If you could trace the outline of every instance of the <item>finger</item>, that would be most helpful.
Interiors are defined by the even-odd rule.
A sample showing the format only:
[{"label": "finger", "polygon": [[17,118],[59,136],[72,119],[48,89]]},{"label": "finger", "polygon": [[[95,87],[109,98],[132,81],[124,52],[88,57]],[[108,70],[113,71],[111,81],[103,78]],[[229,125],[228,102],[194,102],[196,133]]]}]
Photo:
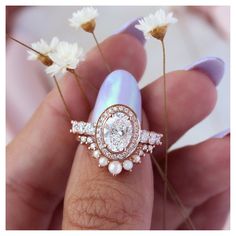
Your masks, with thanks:
[{"label": "finger", "polygon": [[[216,89],[214,85],[207,75],[197,71],[177,71],[167,74],[167,88],[168,110],[168,123],[169,145],[171,145],[175,142],[188,130],[208,115],[212,110],[216,102]],[[144,107],[146,113],[150,124],[150,129],[153,130],[164,133],[164,129],[163,84],[163,78],[155,81],[151,84],[144,88],[142,92]]]},{"label": "finger", "polygon": [[[132,173],[122,173],[126,171],[124,170],[117,176],[112,176],[108,171],[106,166],[103,170],[98,168],[98,164],[84,146],[79,146],[74,160],[72,169],[66,191],[64,204],[63,225],[63,229],[150,229],[151,218],[153,197],[153,192],[152,171],[150,158],[144,157],[141,165],[134,166]],[[136,113],[139,118],[141,115],[141,99],[138,87],[134,79],[125,72],[125,76],[109,76],[102,86],[91,118],[99,116],[101,111],[112,104],[125,104],[130,106]],[[143,120],[144,127],[148,124]],[[93,115],[98,112],[99,114]]]},{"label": "finger", "polygon": [[[212,197],[205,202],[199,206],[195,208],[190,216],[195,225],[195,227],[199,230],[218,230],[223,229],[224,226],[228,215],[229,213],[230,193],[229,189]],[[186,229],[186,225],[183,224],[178,228],[182,230]]]},{"label": "finger", "polygon": [[[175,189],[182,202],[189,212],[196,207],[202,204],[212,197],[222,192],[226,191],[229,187],[229,159],[230,155],[229,146],[229,136],[221,139],[210,139],[199,144],[182,148],[171,152],[169,155],[168,170],[168,178],[170,182]],[[153,218],[153,228],[158,227],[161,223],[157,215],[160,214],[161,208],[159,201],[158,196],[163,196],[163,184],[158,174],[154,171],[155,194]],[[183,221],[182,216],[177,212],[178,208],[169,195],[169,199],[167,205],[167,211],[171,215],[175,213],[177,216],[172,218],[168,218],[169,226],[173,229]]]},{"label": "finger", "polygon": [[[7,148],[7,189],[8,193],[7,210],[7,228],[44,228],[48,226],[50,218],[50,214],[62,198],[65,186],[77,144],[74,139],[69,133],[69,124],[66,119],[63,105],[58,95],[58,91],[54,89],[43,102],[27,125],[11,144]],[[101,46],[112,68],[124,68],[132,71],[136,79],[140,79],[141,74],[145,66],[145,55],[143,47],[138,40],[127,34],[121,34],[111,37],[103,42]],[[78,89],[74,80],[66,78],[61,85],[66,100],[74,118],[82,120],[87,119],[89,111],[83,102],[83,97]],[[84,62],[81,68],[84,78],[91,83],[95,83],[99,86],[107,72],[105,66],[100,63],[100,55],[96,48],[87,56],[87,62]],[[86,89],[86,93],[90,94],[90,102],[93,103],[97,93]],[[20,217],[24,211],[24,220]],[[17,207],[18,211],[14,211]],[[44,171],[50,169],[49,171]]]},{"label": "finger", "polygon": [[[123,69],[128,71],[135,76],[138,81],[140,80],[145,68],[146,64],[146,56],[143,45],[136,38],[132,37],[128,34],[118,34],[120,35],[113,36],[103,42],[100,46],[112,70]],[[82,81],[83,86],[87,93],[86,94],[89,100],[91,107],[93,107],[98,91],[103,81],[108,74],[109,73],[106,68],[101,58],[100,52],[96,49],[90,51],[87,56],[85,62],[81,62],[80,66],[78,67],[77,72]],[[94,90],[94,86],[98,90]],[[68,76],[71,77],[71,75]]]}]

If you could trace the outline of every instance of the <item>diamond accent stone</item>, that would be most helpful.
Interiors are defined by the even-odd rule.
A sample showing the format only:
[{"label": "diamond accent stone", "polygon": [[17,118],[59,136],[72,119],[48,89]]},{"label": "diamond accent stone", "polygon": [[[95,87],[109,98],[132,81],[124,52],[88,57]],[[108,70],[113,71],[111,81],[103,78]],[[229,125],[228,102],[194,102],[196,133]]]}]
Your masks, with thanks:
[{"label": "diamond accent stone", "polygon": [[152,145],[160,143],[160,141],[161,137],[163,136],[154,132],[150,132],[150,136],[148,141],[150,142],[148,143]]},{"label": "diamond accent stone", "polygon": [[95,129],[94,124],[90,123],[87,123],[85,127],[85,133],[88,135],[94,135],[95,133]]},{"label": "diamond accent stone", "polygon": [[89,144],[93,142],[93,139],[90,137],[87,138],[87,143]]},{"label": "diamond accent stone", "polygon": [[163,134],[158,133],[157,136],[158,136],[155,144],[158,145],[162,145],[161,139],[163,136]]},{"label": "diamond accent stone", "polygon": [[148,147],[148,151],[152,153],[154,146],[150,145]]},{"label": "diamond accent stone", "polygon": [[81,136],[80,141],[82,142],[80,143],[85,143],[87,139],[86,136]]},{"label": "diamond accent stone", "polygon": [[71,132],[74,133],[84,134],[86,123],[82,121],[79,122],[75,121],[71,121],[72,125],[72,127]]},{"label": "diamond accent stone", "polygon": [[148,146],[146,145],[144,145],[143,148],[144,151],[147,151],[148,150]]},{"label": "diamond accent stone", "polygon": [[147,143],[149,138],[149,132],[145,130],[142,130],[141,133],[140,138],[140,142],[143,143]]},{"label": "diamond accent stone", "polygon": [[95,143],[91,143],[89,147],[89,149],[94,150],[96,149],[96,144]]},{"label": "diamond accent stone", "polygon": [[140,150],[139,152],[139,156],[144,156],[144,154],[143,150]]}]

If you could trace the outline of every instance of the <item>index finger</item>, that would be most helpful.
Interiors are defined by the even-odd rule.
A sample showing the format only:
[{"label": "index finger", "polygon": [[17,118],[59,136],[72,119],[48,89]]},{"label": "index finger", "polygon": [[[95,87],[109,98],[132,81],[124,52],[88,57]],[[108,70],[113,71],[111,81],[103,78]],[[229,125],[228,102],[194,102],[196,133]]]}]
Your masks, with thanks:
[{"label": "index finger", "polygon": [[[33,116],[27,125],[7,148],[7,178],[8,190],[14,189],[24,194],[24,198],[26,202],[30,202],[30,205],[20,204],[23,201],[9,191],[7,204],[8,220],[7,222],[8,228],[44,228],[50,219],[50,213],[47,221],[43,215],[43,219],[40,211],[53,211],[58,203],[63,197],[65,186],[77,144],[72,136],[69,132],[69,124],[66,119],[63,105],[58,95],[58,91],[55,88],[45,99]],[[134,75],[136,79],[140,79],[145,67],[145,54],[143,46],[140,41],[128,34],[119,34],[111,37],[101,43],[101,47],[112,69],[118,68],[122,68],[129,71]],[[87,120],[90,111],[83,102],[83,97],[77,87],[75,81],[70,78],[66,78],[61,83],[62,90],[73,117],[80,120]],[[80,73],[83,78],[99,87],[107,73],[106,68],[101,62],[101,57],[96,47],[87,56],[87,60],[79,67],[77,72]],[[89,87],[85,85],[85,90],[89,97],[89,102],[93,105],[98,91],[90,91]],[[15,206],[19,207],[19,212],[25,212],[24,216],[26,219],[23,224],[20,216],[14,214]],[[32,216],[38,217],[37,221],[32,222]],[[12,214],[14,215],[14,222],[11,222]],[[39,211],[31,211],[35,207]],[[44,171],[49,169],[50,166],[50,171]]]}]

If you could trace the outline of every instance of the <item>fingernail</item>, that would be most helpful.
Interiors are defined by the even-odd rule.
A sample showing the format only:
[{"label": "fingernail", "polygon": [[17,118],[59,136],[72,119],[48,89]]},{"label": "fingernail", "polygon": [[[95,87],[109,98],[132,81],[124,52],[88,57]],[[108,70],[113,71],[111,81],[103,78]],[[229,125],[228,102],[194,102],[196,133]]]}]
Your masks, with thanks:
[{"label": "fingernail", "polygon": [[140,43],[144,45],[146,41],[146,40],[143,33],[139,30],[135,28],[135,25],[139,23],[138,21],[142,18],[138,18],[136,19],[131,21],[122,26],[121,28],[114,32],[114,36],[116,34],[123,33],[128,34],[132,36],[138,40],[139,40]]},{"label": "fingernail", "polygon": [[120,104],[126,105],[133,109],[137,116],[141,124],[141,96],[139,88],[137,82],[132,74],[124,70],[116,70],[111,73],[107,76],[100,89],[97,98],[94,109],[90,118],[91,122],[96,122],[103,111],[111,105]]},{"label": "fingernail", "polygon": [[215,57],[206,57],[185,68],[187,70],[196,70],[201,71],[201,72],[206,74],[214,84],[216,86],[219,84],[223,77],[225,70],[225,65],[224,61],[219,58]]},{"label": "fingernail", "polygon": [[224,130],[225,131],[220,132],[210,138],[223,138],[229,134],[230,134],[230,129],[228,128]]}]

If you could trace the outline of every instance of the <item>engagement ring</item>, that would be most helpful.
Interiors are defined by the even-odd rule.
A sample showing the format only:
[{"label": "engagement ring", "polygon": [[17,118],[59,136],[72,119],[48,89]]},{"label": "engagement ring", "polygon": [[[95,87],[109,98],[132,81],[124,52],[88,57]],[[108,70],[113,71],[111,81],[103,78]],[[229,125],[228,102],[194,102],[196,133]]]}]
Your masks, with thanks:
[{"label": "engagement ring", "polygon": [[91,152],[92,157],[98,160],[98,166],[103,167],[108,166],[109,172],[113,175],[118,175],[122,170],[131,171],[134,163],[141,163],[141,158],[145,156],[146,153],[152,153],[154,147],[162,144],[161,139],[163,134],[145,130],[141,130],[140,123],[134,111],[128,106],[120,104],[116,104],[109,107],[101,114],[96,123],[90,123],[82,121],[71,121],[72,127],[70,132],[78,135],[77,140],[82,144],[86,144]]}]

